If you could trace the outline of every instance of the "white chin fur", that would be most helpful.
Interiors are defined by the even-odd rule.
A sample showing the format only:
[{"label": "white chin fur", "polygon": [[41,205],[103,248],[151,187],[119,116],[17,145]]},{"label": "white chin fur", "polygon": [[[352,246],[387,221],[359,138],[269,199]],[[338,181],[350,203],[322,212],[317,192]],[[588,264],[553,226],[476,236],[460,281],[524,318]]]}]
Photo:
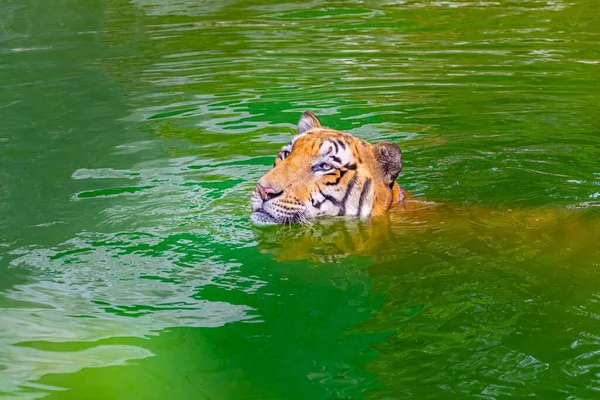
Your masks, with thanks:
[{"label": "white chin fur", "polygon": [[278,222],[271,216],[266,213],[261,211],[256,211],[258,212],[253,212],[251,215],[251,219],[255,224],[262,225],[268,225],[277,224]]}]

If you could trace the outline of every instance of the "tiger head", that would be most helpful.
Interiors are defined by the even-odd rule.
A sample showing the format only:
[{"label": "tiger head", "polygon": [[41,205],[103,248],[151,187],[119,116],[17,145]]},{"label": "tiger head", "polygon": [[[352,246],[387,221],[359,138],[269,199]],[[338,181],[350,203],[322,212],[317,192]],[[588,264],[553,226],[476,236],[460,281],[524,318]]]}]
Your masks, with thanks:
[{"label": "tiger head", "polygon": [[385,213],[391,205],[403,199],[405,195],[395,181],[402,167],[401,150],[396,144],[389,142],[382,142],[372,145],[350,134],[322,127],[316,116],[307,110],[301,117],[298,126],[298,134],[286,145],[280,151],[276,158],[272,169],[261,178],[253,191],[251,203],[253,213],[252,220],[259,223],[284,223],[304,222],[310,219],[323,216],[350,216],[364,218]]}]

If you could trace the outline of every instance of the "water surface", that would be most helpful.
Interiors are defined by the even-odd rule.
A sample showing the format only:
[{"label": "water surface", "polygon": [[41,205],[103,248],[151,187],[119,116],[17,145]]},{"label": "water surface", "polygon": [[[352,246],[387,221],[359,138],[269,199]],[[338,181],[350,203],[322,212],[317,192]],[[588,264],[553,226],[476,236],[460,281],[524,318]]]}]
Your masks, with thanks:
[{"label": "water surface", "polygon": [[[134,0],[126,1],[7,0],[0,21],[0,397],[20,399],[365,399],[526,397],[588,399],[600,396],[600,126],[600,13],[595,0],[331,2]],[[301,112],[312,109],[325,125],[350,132],[368,141],[393,140],[404,150],[404,168],[398,182],[423,202],[420,210],[367,221],[324,221],[309,227],[253,227],[249,219],[249,195],[258,178],[268,170],[278,149],[291,138]]]}]

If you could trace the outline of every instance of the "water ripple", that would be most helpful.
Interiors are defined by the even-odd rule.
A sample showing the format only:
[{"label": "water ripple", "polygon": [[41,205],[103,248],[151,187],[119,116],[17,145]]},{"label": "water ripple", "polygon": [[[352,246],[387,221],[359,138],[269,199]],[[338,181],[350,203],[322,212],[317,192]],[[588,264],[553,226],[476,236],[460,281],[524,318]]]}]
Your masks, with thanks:
[{"label": "water ripple", "polygon": [[[0,104],[0,234],[0,393],[26,398],[53,395],[123,397],[133,389],[141,397],[300,399],[317,398],[553,397],[593,398],[600,389],[598,268],[600,131],[597,119],[599,24],[596,0],[436,1],[349,2],[339,7],[322,0],[308,2],[137,0],[120,4],[64,4],[49,8],[36,1],[7,2],[0,24],[1,85]],[[369,141],[391,140],[402,146],[404,165],[398,181],[419,200],[415,210],[372,221],[325,221],[306,227],[253,228],[248,218],[249,195],[257,180],[268,170],[278,149],[294,135],[297,119],[306,108],[315,111],[325,125],[350,132]],[[117,379],[106,379],[110,366],[119,366]],[[102,382],[102,390],[94,390],[89,382]]]}]

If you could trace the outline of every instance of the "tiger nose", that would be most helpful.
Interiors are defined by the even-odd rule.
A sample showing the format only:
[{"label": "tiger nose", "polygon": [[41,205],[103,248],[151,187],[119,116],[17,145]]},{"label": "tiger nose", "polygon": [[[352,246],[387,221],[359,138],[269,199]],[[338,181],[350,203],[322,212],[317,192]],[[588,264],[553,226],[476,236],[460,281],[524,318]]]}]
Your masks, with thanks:
[{"label": "tiger nose", "polygon": [[271,187],[261,185],[259,182],[256,186],[261,198],[265,201],[275,198],[279,196],[283,193],[283,190],[279,191],[277,191]]}]

